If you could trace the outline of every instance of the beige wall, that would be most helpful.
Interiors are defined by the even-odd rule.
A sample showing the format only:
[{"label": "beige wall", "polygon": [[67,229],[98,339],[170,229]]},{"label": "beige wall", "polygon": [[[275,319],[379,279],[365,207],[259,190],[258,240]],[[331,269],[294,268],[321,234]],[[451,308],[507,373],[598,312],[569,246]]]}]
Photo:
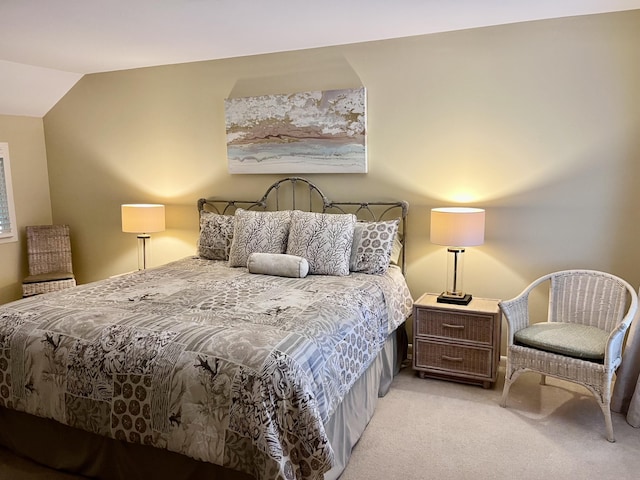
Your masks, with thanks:
[{"label": "beige wall", "polygon": [[0,304],[19,298],[22,294],[21,287],[22,278],[27,274],[27,258],[24,229],[25,225],[50,224],[52,219],[46,155],[42,118],[0,115],[0,142],[8,142],[17,223],[21,233],[17,242],[0,244]]},{"label": "beige wall", "polygon": [[595,268],[615,273],[640,286],[640,255],[637,242],[640,219],[638,180],[640,161],[640,11],[627,12],[526,23],[311,50],[91,75],[84,77],[44,119],[54,222],[69,223],[75,236],[74,259],[80,283],[136,269],[136,237],[120,232],[119,204],[129,202],[161,202],[167,204],[167,231],[152,236],[154,265],[194,253],[197,233],[196,199],[201,196],[258,197],[277,176],[228,175],[225,154],[224,98],[234,96],[349,87],[362,83],[368,90],[369,174],[309,175],[332,199],[406,199],[411,203],[407,278],[415,298],[424,291],[439,291],[445,286],[445,249],[429,243],[429,208],[467,202],[487,209],[486,244],[468,250],[465,268],[465,289],[478,296],[510,298],[538,275],[563,268]]}]

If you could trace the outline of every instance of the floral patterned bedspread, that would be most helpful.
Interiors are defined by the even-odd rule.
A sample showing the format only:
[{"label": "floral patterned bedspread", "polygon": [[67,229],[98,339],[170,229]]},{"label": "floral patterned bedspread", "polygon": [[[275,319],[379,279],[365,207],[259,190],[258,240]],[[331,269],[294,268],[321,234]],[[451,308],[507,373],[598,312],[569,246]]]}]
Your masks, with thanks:
[{"label": "floral patterned bedspread", "polygon": [[352,274],[348,277],[314,276],[298,279],[249,274],[245,268],[229,268],[226,262],[187,258],[165,266],[0,305],[0,405],[55,420],[71,426],[124,441],[151,445],[245,472],[263,479],[317,479],[332,466],[333,454],[323,426],[352,384],[374,359],[387,337],[411,312],[412,299],[398,267],[391,267],[385,275]]}]

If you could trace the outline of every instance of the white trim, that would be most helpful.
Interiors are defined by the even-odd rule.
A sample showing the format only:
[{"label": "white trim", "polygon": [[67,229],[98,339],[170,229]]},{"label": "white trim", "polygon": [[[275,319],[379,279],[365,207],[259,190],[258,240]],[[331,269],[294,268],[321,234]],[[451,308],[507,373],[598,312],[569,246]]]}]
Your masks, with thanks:
[{"label": "white trim", "polygon": [[0,229],[0,244],[4,243],[15,242],[18,240],[18,230],[16,218],[12,185],[12,178],[11,173],[8,143],[0,143],[0,158],[2,161],[0,164],[0,168],[3,168],[3,172],[0,172],[0,179],[4,178],[4,183],[0,187],[0,195],[7,198],[0,199],[1,200],[6,200],[9,225],[9,230],[4,232]]}]

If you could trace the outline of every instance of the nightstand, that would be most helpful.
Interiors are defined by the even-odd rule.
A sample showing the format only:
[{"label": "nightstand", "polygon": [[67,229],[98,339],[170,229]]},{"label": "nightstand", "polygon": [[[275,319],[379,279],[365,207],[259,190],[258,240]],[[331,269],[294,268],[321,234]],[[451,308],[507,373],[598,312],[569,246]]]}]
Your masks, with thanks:
[{"label": "nightstand", "polygon": [[489,388],[496,382],[500,353],[500,343],[502,318],[498,300],[494,299],[473,298],[469,305],[456,305],[437,302],[437,295],[426,293],[413,304],[413,367],[419,374],[421,378],[428,377],[445,379],[481,385],[485,388]]}]

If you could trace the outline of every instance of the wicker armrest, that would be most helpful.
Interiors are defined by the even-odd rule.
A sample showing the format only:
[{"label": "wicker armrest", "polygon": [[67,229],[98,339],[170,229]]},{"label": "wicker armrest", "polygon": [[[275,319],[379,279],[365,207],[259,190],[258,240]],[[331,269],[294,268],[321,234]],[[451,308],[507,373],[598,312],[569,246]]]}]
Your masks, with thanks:
[{"label": "wicker armrest", "polygon": [[605,361],[609,361],[617,359],[616,366],[621,362],[622,356],[622,352],[626,337],[626,333],[637,314],[638,301],[637,297],[632,297],[630,306],[626,315],[616,329],[615,329],[610,333],[605,352]]},{"label": "wicker armrest", "polygon": [[512,345],[513,343],[515,333],[529,326],[528,297],[528,291],[527,293],[510,300],[502,301],[499,304],[500,308],[503,313],[508,325],[508,334],[507,341],[508,345]]},{"label": "wicker armrest", "polygon": [[528,304],[530,292],[542,283],[549,280],[553,274],[548,274],[538,278],[531,283],[516,297],[510,300],[500,302],[500,306],[505,316],[509,327],[508,331],[507,344],[512,346],[515,333],[520,330],[529,326],[530,322],[529,317]]}]

